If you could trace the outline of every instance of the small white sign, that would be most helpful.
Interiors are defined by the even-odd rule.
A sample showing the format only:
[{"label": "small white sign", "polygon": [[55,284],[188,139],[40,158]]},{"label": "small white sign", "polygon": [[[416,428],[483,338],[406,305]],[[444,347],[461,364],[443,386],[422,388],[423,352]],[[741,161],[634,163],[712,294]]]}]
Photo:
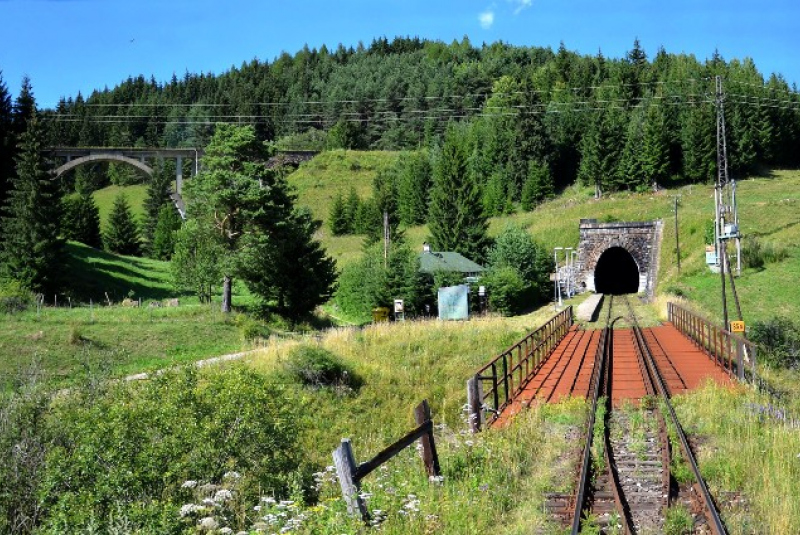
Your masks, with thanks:
[{"label": "small white sign", "polygon": [[394,300],[394,310],[395,314],[399,314],[404,312],[404,301],[401,299],[398,299]]}]

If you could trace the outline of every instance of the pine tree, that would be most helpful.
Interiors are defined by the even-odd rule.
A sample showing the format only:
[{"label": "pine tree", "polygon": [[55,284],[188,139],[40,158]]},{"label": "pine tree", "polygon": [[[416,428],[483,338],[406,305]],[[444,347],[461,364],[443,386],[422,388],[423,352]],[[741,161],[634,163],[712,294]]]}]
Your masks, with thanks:
[{"label": "pine tree", "polygon": [[468,156],[464,146],[462,133],[455,125],[450,125],[447,130],[441,151],[434,172],[428,223],[431,234],[430,243],[438,251],[457,251],[475,262],[482,262],[489,244],[488,232],[488,221],[482,206],[480,189],[473,179],[468,168]]},{"label": "pine tree", "polygon": [[86,245],[99,249],[103,247],[100,225],[100,218],[99,211],[91,194],[81,193],[64,197],[63,204],[62,229],[63,236],[67,239],[80,242]]},{"label": "pine tree", "polygon": [[109,251],[119,254],[132,256],[136,256],[140,254],[140,239],[139,230],[134,220],[127,199],[122,192],[115,199],[110,214],[104,239],[105,248]]},{"label": "pine tree", "polygon": [[348,234],[352,232],[352,227],[348,216],[346,202],[340,191],[334,199],[329,216],[329,225],[333,235],[338,236]]},{"label": "pine tree", "polygon": [[4,208],[2,222],[2,250],[0,254],[0,268],[3,276],[19,281],[24,287],[32,291],[46,293],[57,291],[60,285],[59,274],[62,270],[63,252],[63,241],[60,237],[60,202],[57,183],[52,180],[42,155],[44,147],[44,132],[36,111],[34,102],[32,114],[25,122],[27,130],[21,135],[16,162],[16,174]]}]

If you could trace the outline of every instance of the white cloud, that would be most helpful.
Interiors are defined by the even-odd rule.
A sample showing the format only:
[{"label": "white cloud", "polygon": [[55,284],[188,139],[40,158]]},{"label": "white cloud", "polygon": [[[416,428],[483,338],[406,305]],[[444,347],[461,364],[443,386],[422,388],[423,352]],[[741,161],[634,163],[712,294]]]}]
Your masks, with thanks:
[{"label": "white cloud", "polygon": [[487,29],[491,28],[494,22],[495,15],[493,10],[489,9],[489,10],[483,12],[479,14],[478,19],[480,24],[483,29]]},{"label": "white cloud", "polygon": [[514,10],[514,15],[518,14],[525,9],[531,7],[533,0],[507,0],[516,6]]}]

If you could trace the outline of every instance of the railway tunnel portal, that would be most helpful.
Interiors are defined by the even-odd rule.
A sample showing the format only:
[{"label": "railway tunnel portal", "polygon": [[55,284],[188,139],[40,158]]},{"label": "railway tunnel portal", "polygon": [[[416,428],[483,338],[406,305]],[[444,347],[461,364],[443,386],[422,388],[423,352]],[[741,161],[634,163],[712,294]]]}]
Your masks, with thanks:
[{"label": "railway tunnel portal", "polygon": [[648,298],[652,297],[657,282],[658,262],[661,238],[662,224],[660,220],[644,222],[599,222],[594,219],[581,219],[580,224],[580,240],[578,250],[578,265],[576,281],[587,289],[595,292],[613,294],[636,293],[643,294]]}]

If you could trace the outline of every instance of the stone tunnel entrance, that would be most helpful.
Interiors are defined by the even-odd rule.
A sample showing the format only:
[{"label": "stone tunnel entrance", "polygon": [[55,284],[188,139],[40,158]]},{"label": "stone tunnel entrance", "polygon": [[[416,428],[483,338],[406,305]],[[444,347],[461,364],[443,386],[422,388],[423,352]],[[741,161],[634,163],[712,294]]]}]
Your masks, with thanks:
[{"label": "stone tunnel entrance", "polygon": [[618,295],[630,293],[637,293],[639,289],[640,275],[638,267],[634,259],[628,251],[622,247],[611,247],[603,252],[597,262],[594,273],[594,283],[596,292],[600,293]]},{"label": "stone tunnel entrance", "polygon": [[662,224],[661,220],[640,222],[602,222],[592,219],[581,219],[580,224],[580,236],[576,277],[576,284],[590,291],[615,294],[624,293],[641,293],[648,297],[652,296],[656,283]]}]

